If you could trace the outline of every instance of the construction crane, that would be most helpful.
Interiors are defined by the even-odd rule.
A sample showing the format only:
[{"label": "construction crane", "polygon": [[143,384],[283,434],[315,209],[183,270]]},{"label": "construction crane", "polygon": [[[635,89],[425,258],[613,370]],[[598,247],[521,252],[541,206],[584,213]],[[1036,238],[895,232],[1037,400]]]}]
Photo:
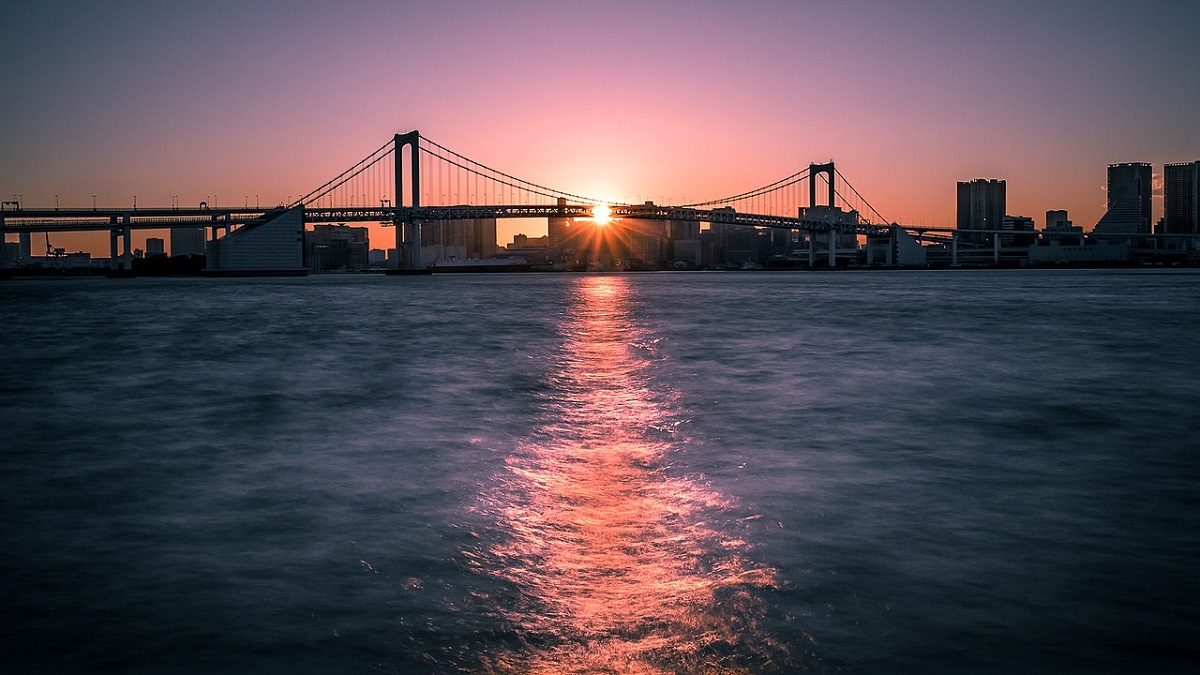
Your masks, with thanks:
[{"label": "construction crane", "polygon": [[54,248],[51,244],[48,232],[45,233],[46,245],[46,257],[55,259],[57,263],[59,261],[66,256],[66,252],[64,248]]}]

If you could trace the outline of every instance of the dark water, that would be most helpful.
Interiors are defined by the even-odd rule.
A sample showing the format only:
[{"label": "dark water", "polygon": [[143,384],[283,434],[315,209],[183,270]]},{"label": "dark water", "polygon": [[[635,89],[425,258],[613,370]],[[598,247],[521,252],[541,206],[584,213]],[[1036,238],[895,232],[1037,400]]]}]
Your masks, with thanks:
[{"label": "dark water", "polygon": [[0,283],[0,427],[3,431],[0,672],[505,673],[827,673],[1187,672],[1200,670],[1197,564],[1200,559],[1200,274],[1132,271],[592,275],[588,276],[334,277],[281,280],[20,280]]}]

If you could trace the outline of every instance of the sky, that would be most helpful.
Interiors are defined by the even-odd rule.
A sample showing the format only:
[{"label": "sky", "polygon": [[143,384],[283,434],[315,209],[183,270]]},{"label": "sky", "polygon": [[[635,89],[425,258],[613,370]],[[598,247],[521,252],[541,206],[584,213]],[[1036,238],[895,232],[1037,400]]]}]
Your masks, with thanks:
[{"label": "sky", "polygon": [[[956,181],[991,178],[1007,180],[1008,214],[1031,216],[1041,228],[1047,209],[1067,209],[1073,222],[1089,230],[1104,212],[1106,164],[1134,161],[1162,164],[1200,160],[1200,1],[1180,0],[822,2],[790,1],[484,2],[128,1],[88,2],[17,1],[0,24],[0,195],[29,207],[92,205],[161,205],[251,201],[272,205],[321,185],[393,136],[412,129],[473,159],[527,180],[572,192],[626,201],[695,202],[761,186],[815,163],[830,161],[887,219],[913,225],[954,226]],[[79,235],[65,245],[107,255],[107,235]],[[544,224],[500,222],[501,244],[518,228],[532,236],[544,234]],[[381,248],[391,235],[375,227],[371,242]]]}]

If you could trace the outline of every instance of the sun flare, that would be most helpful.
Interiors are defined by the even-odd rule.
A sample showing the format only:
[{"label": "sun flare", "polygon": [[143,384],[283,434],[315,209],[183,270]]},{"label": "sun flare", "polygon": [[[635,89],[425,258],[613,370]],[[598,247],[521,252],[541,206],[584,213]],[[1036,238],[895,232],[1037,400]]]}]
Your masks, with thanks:
[{"label": "sun flare", "polygon": [[597,204],[592,209],[593,213],[592,217],[596,224],[603,225],[608,223],[611,219],[611,209],[605,204]]}]

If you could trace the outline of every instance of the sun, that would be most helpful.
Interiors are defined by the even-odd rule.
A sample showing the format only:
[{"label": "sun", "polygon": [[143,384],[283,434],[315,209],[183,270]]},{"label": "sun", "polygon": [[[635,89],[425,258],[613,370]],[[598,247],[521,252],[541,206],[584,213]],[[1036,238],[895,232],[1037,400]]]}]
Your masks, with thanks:
[{"label": "sun", "polygon": [[597,204],[593,206],[592,213],[592,218],[597,225],[604,225],[611,221],[611,211],[608,205],[604,204]]}]

